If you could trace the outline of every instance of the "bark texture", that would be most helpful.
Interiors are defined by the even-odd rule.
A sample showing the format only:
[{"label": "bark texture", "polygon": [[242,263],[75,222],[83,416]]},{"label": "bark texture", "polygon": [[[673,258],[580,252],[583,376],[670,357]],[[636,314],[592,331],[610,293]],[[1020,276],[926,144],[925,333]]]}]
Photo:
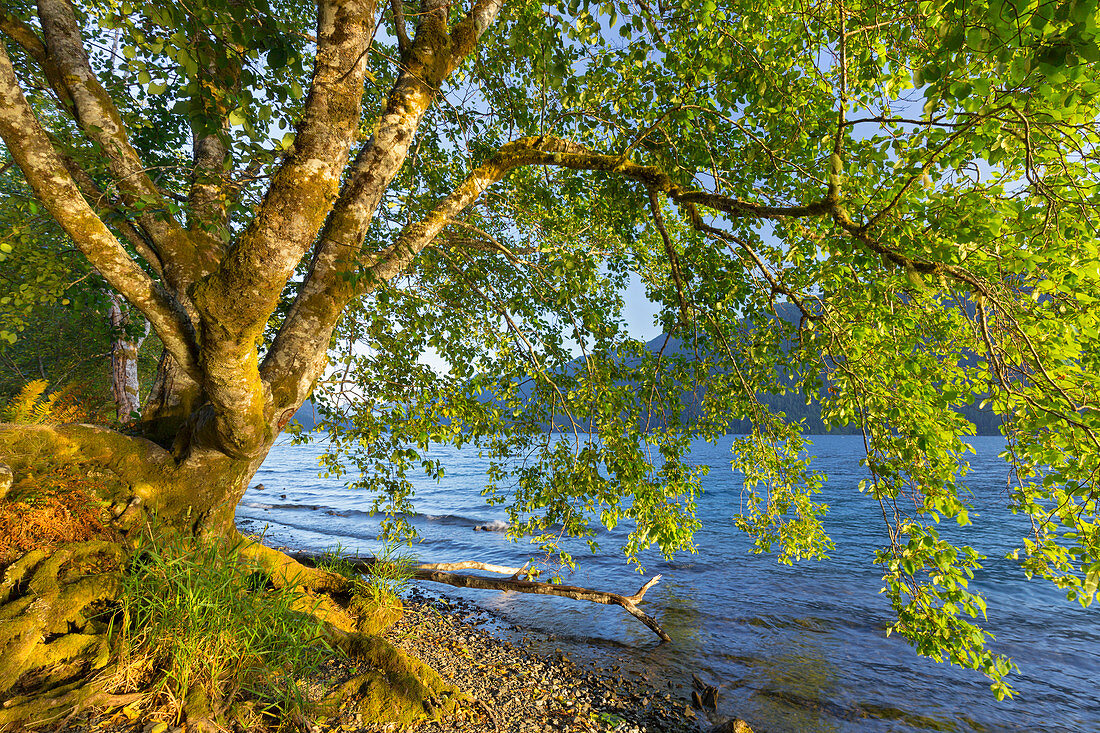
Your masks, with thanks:
[{"label": "bark texture", "polygon": [[140,419],[140,408],[138,366],[138,351],[145,337],[132,338],[127,335],[130,318],[120,297],[112,293],[108,317],[113,334],[111,356],[112,395],[115,401],[119,423],[128,424]]}]

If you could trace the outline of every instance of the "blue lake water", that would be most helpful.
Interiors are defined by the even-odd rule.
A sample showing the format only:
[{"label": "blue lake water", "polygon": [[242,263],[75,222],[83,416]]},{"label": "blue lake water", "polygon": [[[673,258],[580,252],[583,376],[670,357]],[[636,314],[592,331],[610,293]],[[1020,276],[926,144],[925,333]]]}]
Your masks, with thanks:
[{"label": "blue lake water", "polygon": [[[645,675],[657,686],[671,681],[678,695],[689,693],[692,673],[720,687],[719,713],[747,719],[759,733],[799,731],[1100,731],[1100,611],[1071,604],[1046,581],[1027,581],[1015,562],[1001,558],[1021,540],[1024,522],[1005,510],[1007,468],[997,455],[1004,443],[999,437],[976,437],[968,482],[978,503],[965,541],[989,557],[971,585],[989,598],[988,627],[997,637],[992,647],[1013,657],[1021,670],[1009,680],[1019,693],[1013,700],[995,701],[983,676],[918,657],[903,640],[884,634],[892,619],[872,553],[888,541],[876,502],[857,492],[862,444],[859,436],[820,436],[814,439],[815,465],[831,477],[822,497],[832,507],[824,523],[836,545],[830,560],[778,565],[772,557],[751,555],[749,542],[730,522],[739,504],[741,485],[728,466],[731,437],[716,445],[698,444],[692,458],[711,467],[697,511],[705,527],[696,534],[698,553],[679,556],[670,564],[655,554],[643,556],[647,574],[663,573],[663,580],[647,594],[643,606],[674,639],[667,645],[618,607],[522,594],[444,589],[478,603],[516,625],[553,637],[543,644],[596,662]],[[236,515],[243,531],[264,532],[267,543],[317,551],[339,545],[346,551],[375,552],[378,521],[367,514],[372,498],[346,489],[339,480],[318,477],[317,445],[277,445],[254,480],[267,488],[247,491]],[[447,474],[440,484],[425,478],[418,485],[414,523],[424,540],[410,550],[423,561],[475,560],[521,566],[535,548],[508,541],[502,532],[473,531],[476,526],[503,524],[504,514],[481,499],[486,462],[473,449],[433,448],[428,457],[442,459]],[[623,536],[618,531],[602,535],[603,554],[576,551],[577,571],[566,582],[632,594],[645,579],[627,567],[617,549]]]}]

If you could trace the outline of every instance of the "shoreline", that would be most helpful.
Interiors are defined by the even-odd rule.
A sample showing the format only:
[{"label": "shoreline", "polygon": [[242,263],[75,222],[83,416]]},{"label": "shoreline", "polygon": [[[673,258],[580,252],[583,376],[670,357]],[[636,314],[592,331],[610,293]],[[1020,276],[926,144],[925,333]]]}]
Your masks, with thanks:
[{"label": "shoreline", "polygon": [[[404,615],[385,635],[389,641],[434,668],[445,680],[473,698],[440,721],[423,722],[406,729],[420,733],[699,733],[713,727],[704,714],[691,708],[691,691],[626,677],[572,659],[558,649],[556,655],[538,651],[529,639],[537,634],[507,624],[490,612],[466,600],[413,586],[403,594]],[[320,733],[372,733],[390,730],[392,726],[361,720],[334,718],[314,729]],[[722,727],[730,733],[751,733],[751,729],[740,721],[729,721]],[[515,641],[500,637],[519,634]]]}]

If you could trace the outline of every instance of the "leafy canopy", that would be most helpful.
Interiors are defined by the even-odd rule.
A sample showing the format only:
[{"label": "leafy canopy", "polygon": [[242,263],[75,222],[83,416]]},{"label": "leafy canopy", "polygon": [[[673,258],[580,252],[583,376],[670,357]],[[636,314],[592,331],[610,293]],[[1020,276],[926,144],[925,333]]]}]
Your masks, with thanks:
[{"label": "leafy canopy", "polygon": [[[476,444],[493,462],[488,498],[508,508],[512,533],[553,549],[562,535],[585,537],[596,548],[596,527],[628,522],[627,559],[656,544],[665,554],[690,549],[700,468],[689,465],[690,438],[714,439],[751,419],[752,433],[734,443],[733,468],[745,475],[745,500],[736,524],[782,561],[824,556],[830,546],[816,494],[826,479],[807,460],[800,428],[769,407],[781,394],[798,393],[818,408],[827,427],[862,431],[866,444],[868,521],[884,521],[883,587],[898,616],[894,628],[926,655],[983,671],[1002,697],[1012,662],[986,647],[984,599],[967,586],[983,557],[938,535],[941,520],[967,525],[973,499],[965,485],[971,425],[958,409],[979,403],[996,414],[1008,441],[1004,457],[1014,469],[1008,508],[1030,517],[1032,532],[1021,540],[1021,570],[1048,578],[1085,606],[1095,599],[1100,572],[1100,533],[1096,520],[1100,444],[1097,202],[1097,33],[1094,4],[930,3],[680,3],[571,3],[506,7],[507,19],[457,77],[423,131],[419,162],[390,194],[387,212],[397,227],[455,184],[492,147],[523,135],[560,137],[661,171],[691,196],[653,196],[662,185],[614,167],[580,176],[572,160],[516,171],[456,222],[406,277],[359,303],[343,322],[333,378],[321,392],[350,398],[351,427],[336,426],[331,468],[349,457],[398,530],[412,500],[411,473],[443,474],[422,452],[430,443]],[[646,350],[625,331],[622,294],[630,272],[641,278],[649,298],[664,305],[659,324],[674,338],[661,354]],[[438,375],[419,358],[430,349],[451,368]],[[706,208],[711,192],[735,203]],[[571,440],[548,435],[550,424]]]},{"label": "leafy canopy", "polygon": [[[330,374],[317,385],[334,437],[330,466],[354,465],[399,534],[412,498],[410,471],[443,472],[423,454],[431,443],[474,444],[493,460],[487,496],[508,508],[512,532],[552,549],[563,534],[596,541],[595,525],[631,527],[623,552],[630,561],[654,544],[665,554],[691,549],[700,472],[688,459],[692,439],[713,440],[750,420],[752,433],[734,443],[733,467],[745,475],[745,500],[736,524],[784,561],[823,556],[829,547],[816,494],[825,480],[806,458],[802,427],[774,408],[778,396],[796,394],[819,409],[827,427],[857,429],[865,436],[868,519],[885,523],[879,561],[900,632],[924,654],[983,671],[1003,696],[1011,663],[985,645],[983,598],[966,588],[981,555],[942,539],[934,526],[945,519],[966,526],[972,498],[965,487],[968,423],[957,409],[981,401],[999,417],[1014,478],[1007,505],[1031,520],[1019,554],[1022,571],[1048,578],[1085,606],[1094,601],[1100,580],[1100,532],[1096,520],[1100,448],[1100,360],[1097,125],[1100,57],[1095,2],[832,2],[517,2],[507,3],[479,44],[446,79],[367,232],[368,250],[342,274],[349,284],[371,279],[373,258],[472,175],[492,184],[476,202],[450,214],[445,227],[399,276],[364,287],[334,333]],[[226,225],[209,231],[227,242],[248,223],[276,164],[292,150],[314,44],[307,22],[313,4],[256,0],[153,6],[105,0],[82,4],[95,67],[163,190],[185,190],[194,175],[185,157],[189,137],[212,131],[225,144],[235,189]],[[407,46],[405,20],[418,10],[399,1],[383,9],[370,51],[360,137],[370,139]],[[625,330],[622,291],[639,277],[670,339],[660,352],[648,351]],[[34,105],[48,107],[31,62],[14,50]],[[61,117],[51,119],[54,144],[77,156],[80,146]],[[266,334],[270,343],[302,284],[291,280]],[[33,27],[32,8],[16,1],[7,13]],[[433,352],[448,368],[441,374],[422,363]],[[116,205],[140,218],[146,200]],[[469,10],[455,2],[448,11],[456,21]]]}]

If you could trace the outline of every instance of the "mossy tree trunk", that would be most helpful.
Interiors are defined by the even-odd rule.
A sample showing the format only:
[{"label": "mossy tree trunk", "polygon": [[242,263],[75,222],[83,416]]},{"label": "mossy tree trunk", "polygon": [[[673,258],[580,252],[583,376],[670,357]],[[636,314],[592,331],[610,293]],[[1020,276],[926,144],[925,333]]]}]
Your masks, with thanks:
[{"label": "mossy tree trunk", "polygon": [[[333,327],[350,299],[398,274],[415,254],[395,245],[371,253],[363,251],[366,231],[386,189],[402,167],[418,126],[445,78],[472,49],[501,6],[498,0],[481,1],[456,22],[441,0],[425,0],[413,39],[403,48],[402,65],[371,139],[357,144],[368,52],[380,11],[373,0],[325,0],[318,5],[314,72],[291,150],[276,169],[265,198],[243,226],[232,227],[229,210],[238,184],[226,173],[240,163],[224,141],[229,109],[215,100],[233,91],[239,69],[218,56],[218,44],[197,39],[193,50],[215,74],[200,86],[205,117],[192,119],[193,174],[182,210],[155,182],[123,123],[123,116],[93,70],[76,7],[67,0],[38,1],[39,30],[6,13],[0,20],[0,38],[21,48],[16,58],[0,43],[0,135],[34,192],[107,282],[147,319],[165,350],[135,435],[116,434],[102,428],[6,426],[0,433],[0,458],[19,472],[36,471],[28,446],[44,444],[73,463],[105,467],[120,477],[110,504],[138,502],[162,522],[196,534],[231,534],[233,509],[268,450],[324,371]],[[21,80],[45,78],[59,106],[94,147],[111,182],[110,192],[52,140],[40,111],[24,93]],[[289,279],[304,260],[311,268],[271,347],[261,352],[262,337]],[[366,261],[373,276],[349,285],[346,273]]]},{"label": "mossy tree trunk", "polygon": [[11,468],[13,476],[12,497],[18,498],[22,483],[32,484],[35,478],[63,465],[96,476],[97,500],[105,504],[109,517],[105,525],[122,536],[131,532],[138,522],[154,521],[182,532],[199,536],[230,536],[233,531],[233,512],[250,479],[262,460],[262,456],[247,460],[233,458],[215,450],[206,449],[190,450],[181,461],[169,450],[143,437],[124,435],[103,426],[74,425],[0,425],[0,459]]}]

